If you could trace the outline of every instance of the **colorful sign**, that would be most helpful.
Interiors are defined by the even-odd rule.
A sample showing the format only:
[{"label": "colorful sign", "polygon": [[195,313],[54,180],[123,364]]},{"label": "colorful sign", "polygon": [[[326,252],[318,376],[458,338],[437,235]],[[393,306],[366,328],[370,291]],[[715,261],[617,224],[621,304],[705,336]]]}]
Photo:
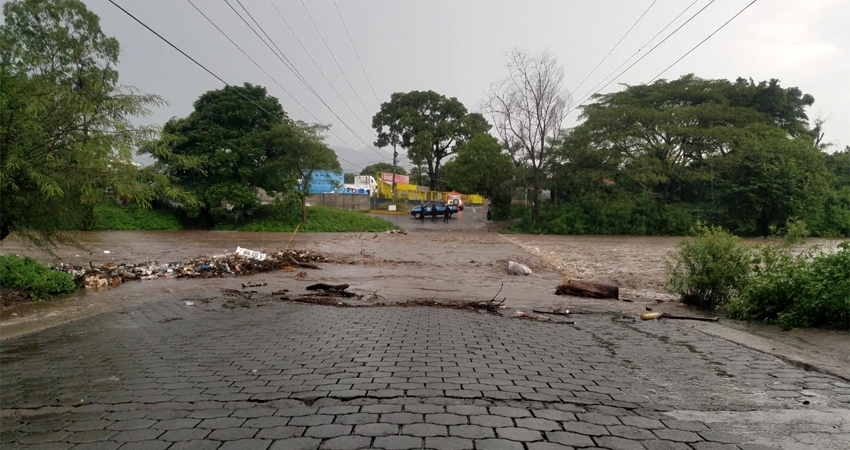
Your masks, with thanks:
[{"label": "colorful sign", "polygon": [[[395,179],[396,184],[410,184],[409,176],[396,174]],[[393,183],[393,174],[389,173],[381,173],[381,180],[386,183]]]},{"label": "colorful sign", "polygon": [[309,188],[309,192],[312,194],[337,192],[344,188],[344,173],[322,170],[317,170],[312,173]]}]

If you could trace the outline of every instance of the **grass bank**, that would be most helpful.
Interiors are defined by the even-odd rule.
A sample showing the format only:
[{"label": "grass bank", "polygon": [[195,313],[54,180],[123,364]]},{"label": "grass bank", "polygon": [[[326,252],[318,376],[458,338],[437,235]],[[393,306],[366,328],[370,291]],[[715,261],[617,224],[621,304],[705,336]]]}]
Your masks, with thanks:
[{"label": "grass bank", "polygon": [[75,291],[77,286],[71,275],[45,266],[30,258],[21,258],[15,255],[0,255],[0,286],[2,290],[2,302],[4,306],[13,303],[30,300],[40,300],[49,299],[55,296]]}]

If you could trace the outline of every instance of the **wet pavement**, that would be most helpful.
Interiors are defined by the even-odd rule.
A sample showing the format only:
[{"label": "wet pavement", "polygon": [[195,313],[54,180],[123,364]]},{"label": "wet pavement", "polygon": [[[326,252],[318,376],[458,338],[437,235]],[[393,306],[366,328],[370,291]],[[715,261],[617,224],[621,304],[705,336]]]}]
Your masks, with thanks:
[{"label": "wet pavement", "polygon": [[800,369],[775,358],[690,329],[688,324],[622,321],[617,314],[584,315],[573,325],[539,323],[481,313],[423,307],[341,308],[273,301],[234,307],[223,297],[198,295],[190,297],[166,297],[2,342],[2,445],[4,449],[74,450],[299,449],[323,448],[544,449],[596,448],[617,449],[846,449],[850,438],[850,381]]}]

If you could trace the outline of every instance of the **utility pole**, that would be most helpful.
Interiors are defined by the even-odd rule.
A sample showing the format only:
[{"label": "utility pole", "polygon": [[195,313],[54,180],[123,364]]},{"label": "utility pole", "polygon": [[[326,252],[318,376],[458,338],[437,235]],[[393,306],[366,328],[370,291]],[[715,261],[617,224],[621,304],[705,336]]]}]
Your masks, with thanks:
[{"label": "utility pole", "polygon": [[396,188],[396,181],[397,159],[398,154],[397,149],[397,144],[395,141],[393,144],[393,155],[392,178],[392,203],[395,204]]}]

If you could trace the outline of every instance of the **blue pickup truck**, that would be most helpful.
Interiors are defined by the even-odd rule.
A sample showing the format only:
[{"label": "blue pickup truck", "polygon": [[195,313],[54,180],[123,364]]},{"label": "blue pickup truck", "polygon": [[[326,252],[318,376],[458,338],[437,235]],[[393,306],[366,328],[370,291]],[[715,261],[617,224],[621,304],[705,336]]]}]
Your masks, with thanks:
[{"label": "blue pickup truck", "polygon": [[448,211],[448,217],[459,212],[458,206],[449,204],[448,206],[443,202],[427,202],[421,206],[413,208],[411,211],[411,215],[416,219],[423,219],[430,216],[432,218],[445,216],[447,209]]}]

